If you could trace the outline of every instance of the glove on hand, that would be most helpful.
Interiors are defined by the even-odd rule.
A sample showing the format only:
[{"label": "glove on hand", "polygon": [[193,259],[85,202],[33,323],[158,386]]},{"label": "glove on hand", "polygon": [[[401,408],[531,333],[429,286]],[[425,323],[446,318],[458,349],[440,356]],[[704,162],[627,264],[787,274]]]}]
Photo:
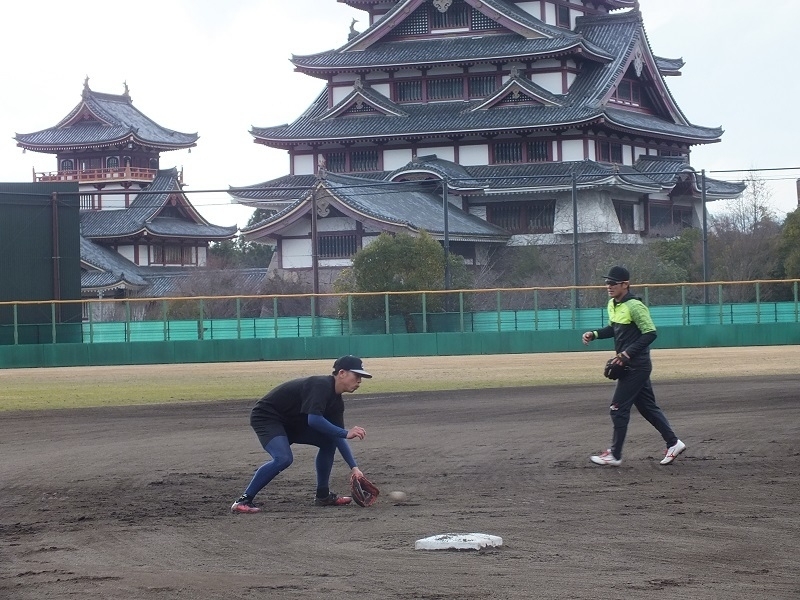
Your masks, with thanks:
[{"label": "glove on hand", "polygon": [[603,373],[605,377],[611,380],[617,380],[626,373],[629,369],[628,365],[622,364],[617,360],[625,360],[616,355],[614,358],[609,359],[605,365]]},{"label": "glove on hand", "polygon": [[353,499],[359,506],[368,507],[375,503],[379,494],[379,489],[363,475],[359,477],[352,476],[350,481],[351,485],[351,491]]}]

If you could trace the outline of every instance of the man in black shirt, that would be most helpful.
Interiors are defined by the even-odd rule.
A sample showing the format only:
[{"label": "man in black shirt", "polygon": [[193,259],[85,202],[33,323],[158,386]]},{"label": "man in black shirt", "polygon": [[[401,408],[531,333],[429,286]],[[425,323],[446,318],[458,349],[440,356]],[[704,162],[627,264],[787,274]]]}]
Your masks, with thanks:
[{"label": "man in black shirt", "polygon": [[351,470],[351,475],[359,476],[363,474],[358,467],[347,440],[365,438],[367,432],[359,425],[346,430],[344,426],[344,410],[343,393],[351,393],[359,388],[362,378],[372,378],[364,369],[361,358],[349,355],[336,359],[331,376],[314,376],[288,381],[276,387],[259,400],[251,411],[250,422],[262,446],[272,459],[257,470],[245,491],[231,506],[232,513],[256,513],[262,510],[253,504],[253,497],[276,476],[292,464],[293,456],[290,446],[295,443],[312,445],[319,448],[315,461],[317,482],[315,506],[342,506],[350,503],[353,498],[337,495],[329,490],[329,481],[337,448]]}]

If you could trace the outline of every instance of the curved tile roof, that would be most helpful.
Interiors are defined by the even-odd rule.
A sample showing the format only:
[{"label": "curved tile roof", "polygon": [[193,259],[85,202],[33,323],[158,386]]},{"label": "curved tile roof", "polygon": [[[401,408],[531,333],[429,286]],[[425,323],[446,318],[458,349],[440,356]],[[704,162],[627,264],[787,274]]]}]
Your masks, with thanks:
[{"label": "curved tile roof", "polygon": [[[230,239],[236,235],[237,226],[219,226],[210,224],[195,210],[182,193],[177,171],[175,168],[159,171],[151,184],[134,198],[127,209],[81,211],[81,233],[88,238],[95,239],[121,237],[135,235],[145,232],[158,236],[216,239]],[[181,207],[188,216],[184,219],[158,216],[161,211],[173,197],[177,198]]]},{"label": "curved tile roof", "polygon": [[[344,102],[332,108],[328,107],[327,95],[324,90],[295,122],[272,127],[252,127],[251,133],[257,141],[275,147],[286,147],[323,140],[334,143],[355,140],[384,140],[455,135],[480,135],[492,132],[524,132],[582,127],[601,122],[616,130],[677,139],[690,143],[705,143],[718,141],[723,129],[692,125],[685,117],[673,99],[658,70],[658,60],[653,56],[643,28],[641,14],[634,10],[627,13],[578,18],[575,34],[561,38],[541,38],[528,40],[516,34],[485,36],[478,39],[451,38],[422,41],[377,43],[365,52],[384,52],[402,64],[414,64],[415,57],[426,56],[428,44],[458,47],[467,55],[479,61],[481,56],[500,55],[511,58],[517,45],[559,43],[581,39],[603,49],[612,60],[603,62],[584,61],[567,95],[541,96],[558,106],[522,104],[511,106],[494,107],[485,99],[393,105],[407,114],[340,115],[335,118],[323,118],[337,112]],[[635,56],[640,57],[653,76],[653,83],[659,90],[655,96],[661,116],[630,111],[608,104],[608,99]],[[356,62],[365,60],[364,52],[345,52]],[[483,55],[487,48],[494,50]]]},{"label": "curved tile roof", "polygon": [[[368,179],[332,173],[317,184],[319,190],[328,193],[340,210],[360,220],[381,222],[381,229],[396,229],[425,230],[435,237],[440,237],[444,234],[442,196],[426,190],[426,186],[412,187],[405,183],[378,182]],[[510,234],[504,230],[462,210],[451,204],[448,213],[448,232],[450,239],[478,240],[504,242],[509,239]],[[243,235],[261,233],[250,237],[262,237],[281,228],[288,217],[295,217],[298,211],[307,212],[310,208],[308,202],[299,200],[285,209],[254,225],[242,230]]]},{"label": "curved tile roof", "polygon": [[67,148],[101,146],[130,139],[145,146],[166,150],[187,148],[195,146],[198,138],[197,133],[182,133],[162,127],[134,107],[129,94],[116,95],[94,92],[85,85],[81,101],[70,113],[54,126],[37,132],[16,135],[17,145],[35,151],[55,151]]},{"label": "curved tile roof", "polygon": [[361,52],[344,52],[333,50],[309,56],[293,56],[291,60],[299,72],[345,72],[349,70],[382,69],[391,67],[418,68],[463,62],[474,63],[485,63],[500,60],[543,58],[554,55],[561,55],[579,51],[586,56],[595,56],[599,61],[612,58],[594,46],[578,38],[570,37],[525,39],[515,34],[495,34],[482,36],[479,44],[474,37],[463,37],[391,42],[384,42]]}]

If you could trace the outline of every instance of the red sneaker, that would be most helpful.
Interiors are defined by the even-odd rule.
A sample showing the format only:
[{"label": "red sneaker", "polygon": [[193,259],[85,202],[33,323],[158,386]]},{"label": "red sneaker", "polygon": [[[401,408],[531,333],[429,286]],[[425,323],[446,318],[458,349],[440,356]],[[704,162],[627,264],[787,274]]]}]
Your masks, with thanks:
[{"label": "red sneaker", "polygon": [[315,506],[341,506],[350,504],[352,501],[352,497],[343,496],[339,496],[334,493],[330,493],[327,497],[323,498],[315,498],[314,503]]}]

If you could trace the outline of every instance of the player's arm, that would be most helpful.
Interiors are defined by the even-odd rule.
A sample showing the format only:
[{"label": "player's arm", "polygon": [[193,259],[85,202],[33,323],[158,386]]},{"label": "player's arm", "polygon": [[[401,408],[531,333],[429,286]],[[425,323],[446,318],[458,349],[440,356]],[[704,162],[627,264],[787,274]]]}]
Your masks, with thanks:
[{"label": "player's arm", "polygon": [[590,331],[585,332],[582,337],[585,345],[592,341],[596,339],[605,339],[614,337],[614,328],[610,324],[598,330]]},{"label": "player's arm", "polygon": [[339,439],[364,439],[366,432],[362,427],[356,426],[348,430],[333,423],[321,415],[308,414],[308,425],[315,430],[326,435]]},{"label": "player's arm", "polygon": [[641,333],[637,340],[625,349],[624,353],[629,357],[633,357],[640,353],[654,342],[657,337],[657,331],[648,309],[646,305],[638,301],[629,301],[629,308],[631,319]]}]

